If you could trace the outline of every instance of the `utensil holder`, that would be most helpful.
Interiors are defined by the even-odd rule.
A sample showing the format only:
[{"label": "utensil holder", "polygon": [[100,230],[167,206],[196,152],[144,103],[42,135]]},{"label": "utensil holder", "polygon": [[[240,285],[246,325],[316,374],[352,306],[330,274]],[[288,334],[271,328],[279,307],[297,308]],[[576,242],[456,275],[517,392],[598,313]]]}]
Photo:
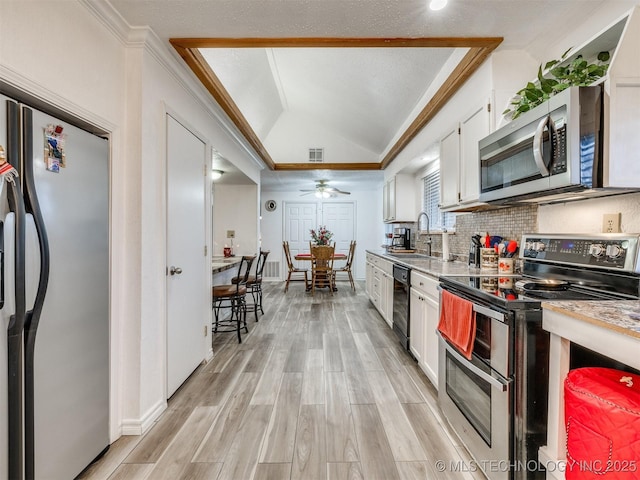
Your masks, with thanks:
[{"label": "utensil holder", "polygon": [[503,257],[498,259],[498,271],[503,274],[513,274],[514,272],[514,258],[508,257]]},{"label": "utensil holder", "polygon": [[481,248],[480,254],[481,260],[480,264],[481,270],[485,270],[498,271],[498,262],[499,258],[497,253],[494,248]]}]

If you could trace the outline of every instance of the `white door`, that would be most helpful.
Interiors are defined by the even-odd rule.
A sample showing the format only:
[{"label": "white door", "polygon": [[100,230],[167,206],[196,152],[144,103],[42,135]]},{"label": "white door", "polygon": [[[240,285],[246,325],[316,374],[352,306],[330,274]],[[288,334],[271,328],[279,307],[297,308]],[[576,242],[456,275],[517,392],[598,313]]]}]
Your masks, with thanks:
[{"label": "white door", "polygon": [[355,227],[354,202],[348,202],[341,203],[331,202],[326,202],[321,205],[322,211],[322,219],[321,224],[326,226],[328,230],[334,233],[332,240],[336,243],[336,252],[347,254],[349,250],[350,242],[355,239]]},{"label": "white door", "polygon": [[167,114],[167,328],[167,399],[171,396],[200,363],[206,355],[206,345],[204,339],[204,328],[208,328],[210,313],[210,276],[207,271],[205,248],[205,185],[206,145],[195,135],[173,118]]},{"label": "white door", "polygon": [[[284,208],[285,214],[285,225],[284,240],[289,242],[292,259],[298,252],[309,252],[310,230],[318,227],[317,203],[286,203]],[[286,262],[283,256],[283,266]],[[304,269],[304,264],[299,266]]]}]

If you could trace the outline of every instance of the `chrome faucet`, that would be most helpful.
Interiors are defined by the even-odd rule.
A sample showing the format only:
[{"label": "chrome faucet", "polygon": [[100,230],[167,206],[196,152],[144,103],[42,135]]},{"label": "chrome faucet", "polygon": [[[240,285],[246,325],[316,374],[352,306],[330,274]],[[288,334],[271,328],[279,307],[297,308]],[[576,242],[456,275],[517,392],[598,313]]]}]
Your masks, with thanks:
[{"label": "chrome faucet", "polygon": [[[418,216],[417,221],[417,228],[416,235],[417,237],[419,230],[420,232],[420,220],[422,216],[425,216],[427,220],[427,227],[426,231],[427,235],[430,235],[429,224],[430,224],[430,220],[428,215],[425,211],[421,211]],[[428,256],[431,256],[432,240],[430,236],[429,236],[426,242],[427,246],[428,254]]]}]

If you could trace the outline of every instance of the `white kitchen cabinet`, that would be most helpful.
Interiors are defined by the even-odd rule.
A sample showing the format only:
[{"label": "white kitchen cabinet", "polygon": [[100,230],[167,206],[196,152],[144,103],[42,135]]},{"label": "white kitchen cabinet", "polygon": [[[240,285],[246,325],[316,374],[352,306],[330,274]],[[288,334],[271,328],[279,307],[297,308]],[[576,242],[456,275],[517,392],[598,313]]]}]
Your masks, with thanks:
[{"label": "white kitchen cabinet", "polygon": [[425,340],[424,335],[425,331],[424,306],[424,294],[415,288],[411,287],[410,290],[410,309],[409,340],[410,351],[420,366],[424,362]]},{"label": "white kitchen cabinet", "polygon": [[393,325],[393,263],[373,254],[367,253],[366,258],[366,290],[370,300],[390,327]]},{"label": "white kitchen cabinet", "polygon": [[411,275],[410,306],[410,350],[418,362],[418,365],[437,389],[438,383],[438,337],[436,332],[439,318],[439,303],[438,280],[412,270]]},{"label": "white kitchen cabinet", "polygon": [[479,201],[480,187],[480,169],[478,141],[490,133],[490,119],[489,102],[484,102],[462,118],[446,136],[441,140],[440,149],[440,170],[441,194],[440,209],[447,211],[457,211],[474,208],[480,205]]},{"label": "white kitchen cabinet", "polygon": [[398,174],[386,181],[383,187],[383,220],[388,223],[395,222],[399,223],[408,222],[415,222],[417,214],[416,211],[415,188],[415,179],[412,175],[404,174]]}]

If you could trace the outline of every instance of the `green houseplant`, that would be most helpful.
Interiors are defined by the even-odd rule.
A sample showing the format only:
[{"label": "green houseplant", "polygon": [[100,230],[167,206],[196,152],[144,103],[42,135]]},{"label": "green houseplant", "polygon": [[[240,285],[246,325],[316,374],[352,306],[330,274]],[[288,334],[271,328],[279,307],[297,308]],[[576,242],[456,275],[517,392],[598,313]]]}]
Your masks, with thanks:
[{"label": "green houseplant", "polygon": [[606,74],[609,64],[610,55],[608,51],[600,52],[594,62],[590,63],[580,55],[570,62],[564,63],[570,50],[567,50],[559,60],[553,60],[546,63],[543,70],[542,64],[538,70],[537,79],[533,82],[528,82],[526,86],[518,91],[510,103],[511,107],[502,112],[505,117],[513,120],[523,113],[539,105],[554,95],[572,86],[588,86],[601,78]]}]

